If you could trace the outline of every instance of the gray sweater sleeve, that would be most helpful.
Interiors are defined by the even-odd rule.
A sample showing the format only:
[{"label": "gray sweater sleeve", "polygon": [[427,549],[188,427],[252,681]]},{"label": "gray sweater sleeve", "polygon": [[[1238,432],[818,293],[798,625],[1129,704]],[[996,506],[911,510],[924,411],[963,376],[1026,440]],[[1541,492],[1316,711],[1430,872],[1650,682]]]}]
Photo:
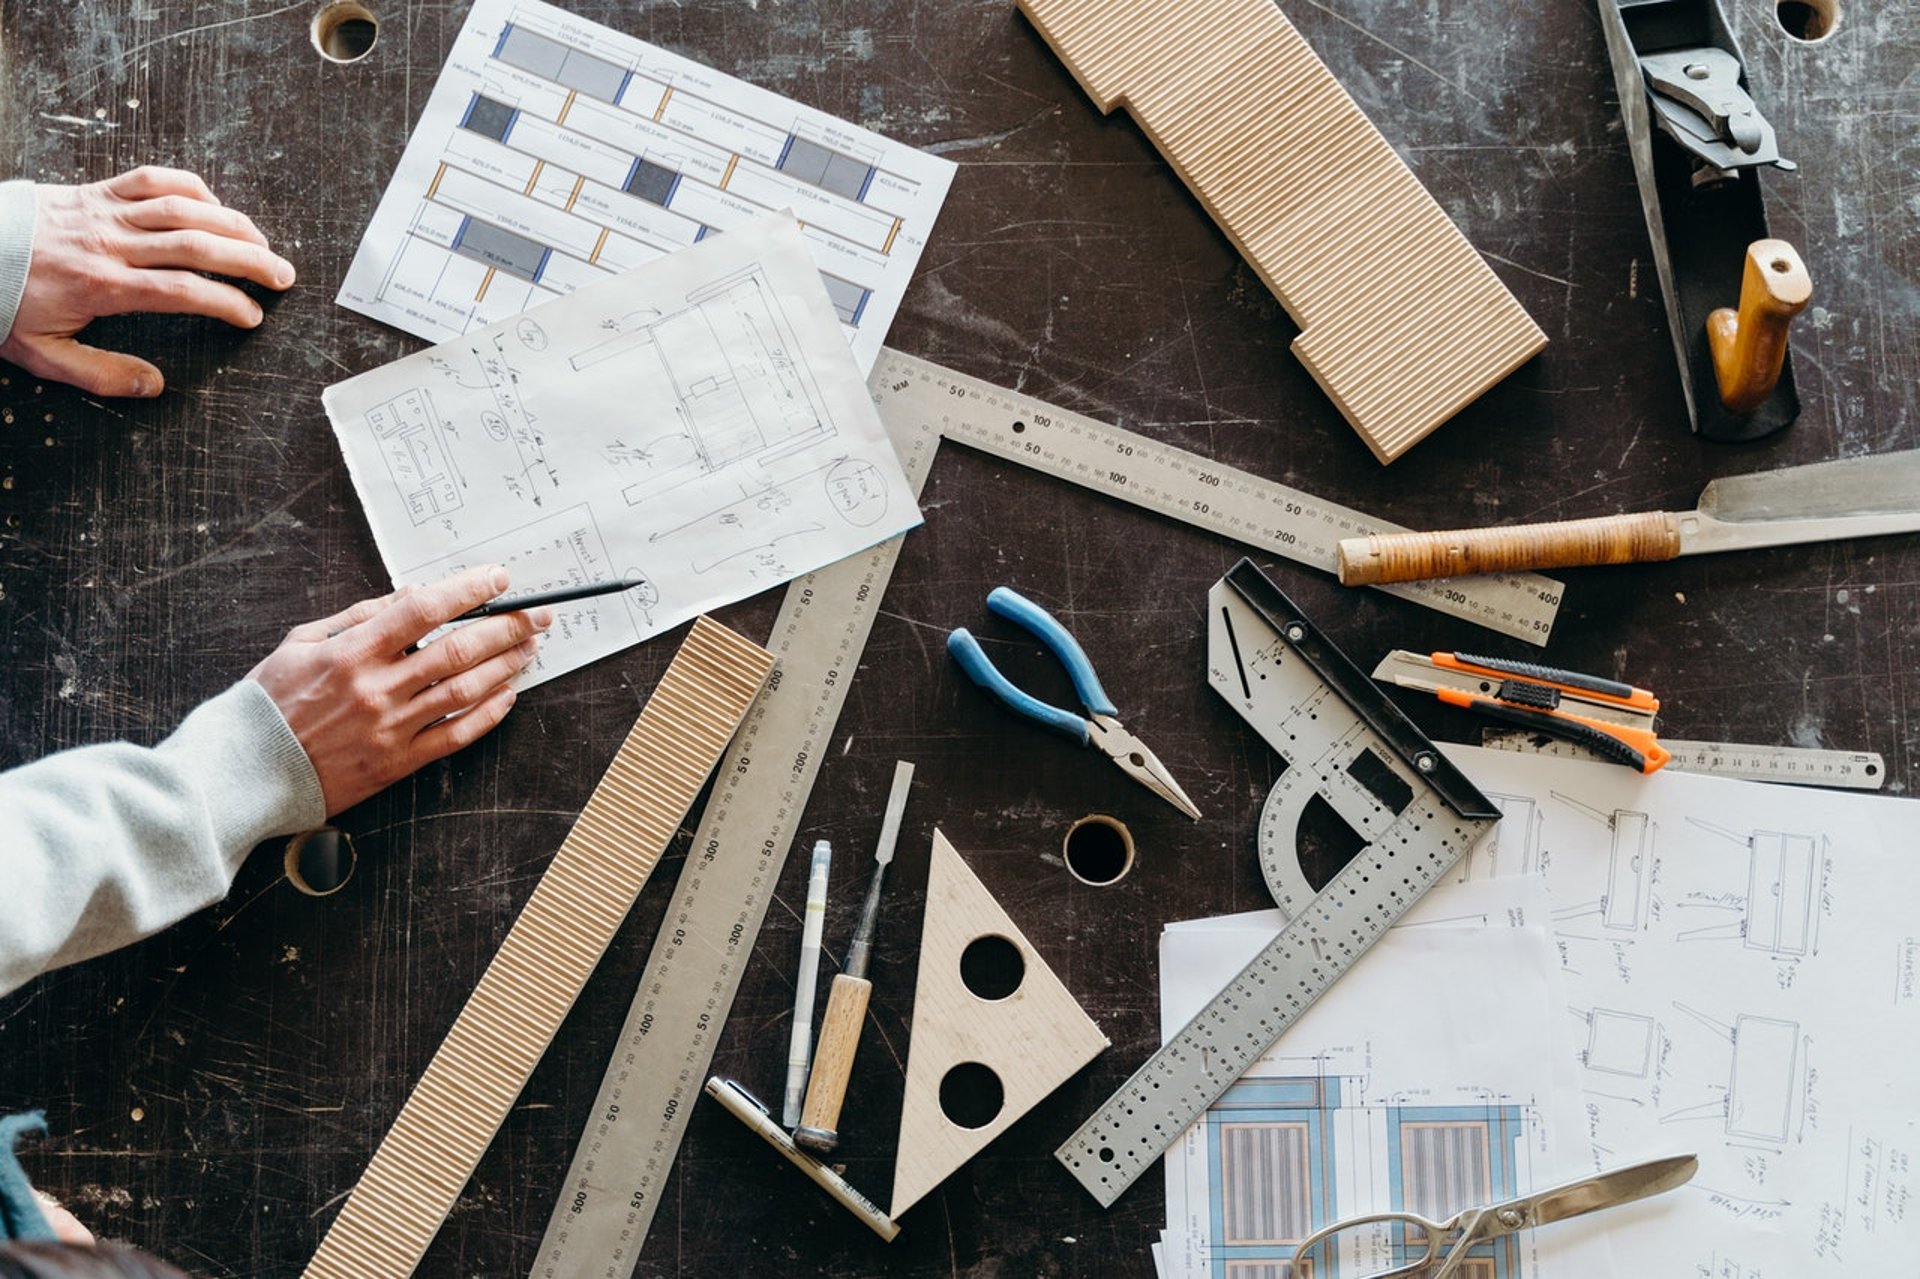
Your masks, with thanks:
[{"label": "gray sweater sleeve", "polygon": [[34,185],[31,181],[17,180],[0,183],[0,343],[9,336],[25,289],[33,247],[37,213],[37,204]]},{"label": "gray sweater sleeve", "polygon": [[260,684],[244,680],[194,710],[171,736],[152,749],[117,743],[70,750],[0,774],[0,876],[10,904],[0,931],[0,995],[13,990],[44,970],[89,958],[140,939],[225,896],[248,851],[265,839],[318,826],[325,821],[325,805],[314,768],[279,710]]}]

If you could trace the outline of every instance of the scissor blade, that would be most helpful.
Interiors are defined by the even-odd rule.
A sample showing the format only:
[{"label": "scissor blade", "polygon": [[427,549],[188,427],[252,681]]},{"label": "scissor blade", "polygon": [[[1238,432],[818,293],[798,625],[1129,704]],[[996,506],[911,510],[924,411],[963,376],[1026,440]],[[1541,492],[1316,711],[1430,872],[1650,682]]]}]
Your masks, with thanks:
[{"label": "scissor blade", "polygon": [[1116,763],[1124,772],[1193,820],[1201,819],[1200,811],[1153,752],[1109,716],[1095,714],[1092,719],[1094,743]]},{"label": "scissor blade", "polygon": [[1690,1154],[1659,1159],[1609,1171],[1544,1191],[1515,1202],[1532,1205],[1524,1225],[1540,1225],[1649,1197],[1685,1184],[1696,1174],[1698,1157]]}]

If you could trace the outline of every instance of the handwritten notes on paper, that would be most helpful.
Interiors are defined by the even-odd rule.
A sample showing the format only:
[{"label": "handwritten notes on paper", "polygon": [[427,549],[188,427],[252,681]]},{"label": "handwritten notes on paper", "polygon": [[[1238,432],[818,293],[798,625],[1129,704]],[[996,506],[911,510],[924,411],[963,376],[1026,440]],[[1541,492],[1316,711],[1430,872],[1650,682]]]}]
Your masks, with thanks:
[{"label": "handwritten notes on paper", "polygon": [[778,214],[573,293],[532,314],[512,317],[327,389],[323,399],[380,550],[395,584],[430,582],[477,563],[504,564],[517,594],[633,577],[643,586],[558,607],[554,627],[523,688],[599,659],[706,611],[789,580],[919,524],[918,510],[796,223]]}]

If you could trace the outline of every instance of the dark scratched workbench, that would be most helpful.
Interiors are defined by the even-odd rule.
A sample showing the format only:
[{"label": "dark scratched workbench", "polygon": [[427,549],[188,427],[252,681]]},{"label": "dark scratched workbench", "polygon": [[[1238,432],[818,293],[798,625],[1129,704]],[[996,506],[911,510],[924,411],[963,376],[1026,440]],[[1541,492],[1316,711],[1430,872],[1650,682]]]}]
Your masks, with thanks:
[{"label": "dark scratched workbench", "polygon": [[[575,0],[576,11],[959,162],[952,194],[891,337],[893,345],[1418,528],[1689,507],[1710,476],[1920,445],[1920,5],[1847,3],[1824,44],[1790,39],[1769,0],[1727,0],[1757,92],[1799,174],[1765,173],[1775,230],[1802,250],[1817,293],[1792,335],[1803,416],[1777,440],[1735,449],[1690,438],[1603,41],[1590,0],[1527,5],[1284,0],[1283,8],[1552,338],[1544,353],[1391,468],[1381,469],[1288,352],[1292,324],[1129,119],[1102,119],[1009,0]],[[643,1274],[1146,1274],[1163,1207],[1156,1176],[1103,1212],[1052,1162],[1051,1151],[1156,1042],[1156,942],[1164,921],[1268,905],[1254,857],[1254,818],[1277,761],[1204,684],[1203,593],[1242,549],[964,450],[944,451],[799,833],[840,849],[826,943],[836,957],[848,938],[894,759],[919,765],[875,961],[876,996],[844,1126],[849,1178],[883,1202],[889,1190],[931,827],[939,824],[1114,1042],[1111,1049],[907,1216],[898,1242],[881,1245],[708,1102],[701,1106],[645,1251]],[[119,735],[150,742],[271,649],[286,628],[384,588],[381,566],[320,405],[320,388],[421,346],[331,302],[467,6],[373,0],[379,43],[354,66],[324,62],[307,37],[319,0],[0,1],[7,172],[48,181],[97,180],[144,161],[193,168],[257,221],[303,275],[256,333],[157,318],[102,324],[100,340],[144,347],[172,379],[158,403],[103,402],[0,366],[0,765]],[[281,881],[277,848],[256,854],[226,902],[131,950],[46,977],[0,1004],[0,1109],[43,1104],[53,1127],[30,1166],[89,1223],[211,1276],[297,1273],[450,1024],[674,649],[677,633],[535,690],[488,740],[347,813],[362,867],[345,892],[315,901]],[[1920,783],[1920,540],[1885,539],[1571,573],[1548,660],[1654,688],[1673,736],[1879,750],[1894,794]],[[672,849],[438,1238],[422,1275],[517,1275],[528,1267],[685,849]],[[1046,604],[1082,636],[1130,727],[1156,748],[1207,814],[1195,827],[1097,759],[1010,717],[960,678],[941,642],[958,623],[1011,639],[983,598],[1004,582]],[[768,1096],[779,1093],[806,857],[792,858],[715,1063]],[[1363,666],[1396,645],[1535,654],[1471,626],[1280,563],[1273,574]],[[1075,884],[1056,856],[1064,826],[1092,809],[1126,819],[1142,845],[1132,876],[1106,890]],[[723,613],[738,630],[765,636],[776,592]],[[1465,741],[1476,725],[1415,706],[1436,735]],[[1036,686],[1065,693],[1036,652],[1014,664]]]}]

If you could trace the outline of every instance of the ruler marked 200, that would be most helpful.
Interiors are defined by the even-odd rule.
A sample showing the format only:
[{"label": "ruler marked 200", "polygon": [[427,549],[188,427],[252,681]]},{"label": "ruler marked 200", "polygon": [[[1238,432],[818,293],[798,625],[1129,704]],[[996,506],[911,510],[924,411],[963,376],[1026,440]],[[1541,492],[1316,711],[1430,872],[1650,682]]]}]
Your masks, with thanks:
[{"label": "ruler marked 200", "polygon": [[[1367,514],[1187,451],[952,371],[933,363],[885,348],[869,382],[884,416],[913,416],[945,438],[1328,573],[1336,573],[1338,541],[1372,532],[1404,530]],[[1376,588],[1538,646],[1547,644],[1564,588],[1559,581],[1526,572],[1387,586]]]}]

